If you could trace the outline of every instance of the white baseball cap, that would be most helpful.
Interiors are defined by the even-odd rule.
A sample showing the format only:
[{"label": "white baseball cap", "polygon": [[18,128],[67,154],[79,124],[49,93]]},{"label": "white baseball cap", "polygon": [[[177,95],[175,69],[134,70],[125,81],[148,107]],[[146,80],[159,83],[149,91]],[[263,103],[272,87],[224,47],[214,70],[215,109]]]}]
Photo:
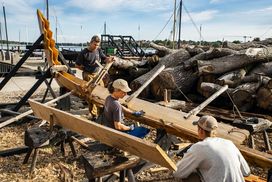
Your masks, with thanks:
[{"label": "white baseball cap", "polygon": [[118,79],[114,81],[112,85],[114,87],[112,88],[118,89],[124,92],[130,92],[131,90],[128,85],[127,81],[126,81],[122,79]]}]

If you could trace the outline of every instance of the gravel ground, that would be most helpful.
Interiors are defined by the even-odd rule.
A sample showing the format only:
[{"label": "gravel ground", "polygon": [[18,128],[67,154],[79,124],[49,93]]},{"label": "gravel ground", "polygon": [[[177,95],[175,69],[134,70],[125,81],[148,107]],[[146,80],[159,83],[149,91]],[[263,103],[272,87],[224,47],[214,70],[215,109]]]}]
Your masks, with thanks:
[{"label": "gravel ground", "polygon": [[[79,158],[74,158],[67,144],[65,147],[68,155],[64,157],[60,151],[60,147],[48,147],[40,150],[35,170],[33,174],[29,173],[31,158],[27,164],[22,164],[25,154],[8,157],[0,157],[0,181],[27,181],[31,182],[66,181],[87,181],[86,176],[85,178],[83,167],[79,162]],[[24,145],[24,133],[26,129],[34,126],[40,123],[40,121],[19,124],[21,125],[15,124],[0,129],[0,150],[3,150]],[[143,182],[152,181],[162,181],[166,182],[175,181],[170,170],[161,170],[153,172],[155,168],[159,169],[161,167],[157,166],[157,167],[146,170],[137,175],[137,181]],[[0,95],[0,103],[9,103],[16,102],[25,94],[20,92],[11,92]],[[264,143],[260,134],[255,135],[256,147],[259,150],[264,150]],[[252,173],[266,178],[266,171],[258,167],[251,166]],[[73,97],[72,102],[74,106],[82,108],[87,106],[77,98]],[[87,151],[82,148],[74,141],[78,156]],[[156,131],[152,128],[152,132],[148,135],[147,140],[152,141],[155,139]],[[44,92],[42,91],[35,94],[32,98],[41,98]],[[271,133],[269,133],[270,139],[272,138]],[[176,157],[172,160],[177,161]]]}]

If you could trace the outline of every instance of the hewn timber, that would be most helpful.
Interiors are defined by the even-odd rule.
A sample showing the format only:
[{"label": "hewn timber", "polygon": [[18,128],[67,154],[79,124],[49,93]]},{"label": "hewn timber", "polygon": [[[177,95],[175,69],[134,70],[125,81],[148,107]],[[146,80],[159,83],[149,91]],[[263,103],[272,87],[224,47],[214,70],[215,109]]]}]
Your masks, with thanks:
[{"label": "hewn timber", "polygon": [[144,140],[116,130],[79,117],[73,115],[65,112],[39,103],[32,100],[28,100],[35,115],[40,118],[54,123],[68,129],[81,134],[95,139],[113,147],[116,147],[122,150],[130,152],[132,154],[160,165],[168,168],[171,170],[176,170],[176,166],[173,162],[162,149],[158,145],[148,142]]}]

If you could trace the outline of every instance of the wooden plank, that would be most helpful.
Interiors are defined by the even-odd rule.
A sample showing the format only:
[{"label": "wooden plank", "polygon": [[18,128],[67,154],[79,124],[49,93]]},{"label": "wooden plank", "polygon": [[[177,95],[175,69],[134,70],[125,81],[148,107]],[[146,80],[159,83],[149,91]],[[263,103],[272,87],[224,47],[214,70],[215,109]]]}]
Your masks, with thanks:
[{"label": "wooden plank", "polygon": [[[175,110],[158,105],[150,102],[136,98],[131,100],[129,105],[129,109],[134,110],[145,110],[145,116],[137,119],[139,121],[157,128],[161,127],[165,129],[170,133],[179,136],[184,137],[184,133],[180,132],[186,130],[186,135],[189,135],[196,140],[197,138],[197,127],[193,126],[191,122],[199,119],[199,116],[192,116],[187,119],[183,118],[187,114],[184,112]],[[237,144],[242,144],[249,135],[249,132],[245,130],[236,128],[234,131],[234,127],[223,123],[219,123],[218,134],[219,137],[225,138],[230,140]],[[92,92],[92,99],[104,103],[104,101],[109,94],[108,90],[98,85]],[[126,104],[125,99],[126,101],[127,96],[120,100],[121,104]],[[133,117],[128,112],[127,116]],[[146,119],[149,122],[145,122]]]},{"label": "wooden plank", "polygon": [[50,115],[53,116],[52,118],[55,123],[63,127],[79,133],[81,134],[95,139],[113,147],[116,147],[122,150],[130,152],[130,153],[160,165],[168,168],[172,170],[176,170],[176,166],[173,162],[167,155],[159,146],[136,137],[127,134],[107,127],[101,125],[90,121],[86,119],[80,118],[73,115],[57,109],[50,107],[44,105],[30,99],[29,102],[33,111],[36,116],[44,120],[50,121]]}]

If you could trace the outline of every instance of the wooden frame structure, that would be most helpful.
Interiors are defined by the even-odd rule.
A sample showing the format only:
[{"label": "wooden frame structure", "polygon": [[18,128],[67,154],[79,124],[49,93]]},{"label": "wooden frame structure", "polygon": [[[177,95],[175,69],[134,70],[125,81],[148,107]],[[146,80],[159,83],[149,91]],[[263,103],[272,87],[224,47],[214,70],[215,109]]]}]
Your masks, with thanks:
[{"label": "wooden frame structure", "polygon": [[[187,113],[160,106],[140,99],[134,98],[127,105],[130,110],[144,110],[146,114],[143,117],[137,118],[130,113],[125,113],[125,116],[156,128],[163,128],[169,133],[185,138],[191,139],[193,142],[198,140],[196,127],[191,124],[200,117],[192,116],[186,119],[184,117]],[[265,154],[256,150],[252,150],[242,145],[249,136],[249,132],[246,130],[236,128],[227,124],[219,123],[218,136],[233,141],[240,150],[249,163],[255,163],[263,168],[272,167],[272,155]],[[72,91],[76,95],[88,101],[94,101],[98,103],[103,104],[108,93],[107,89],[97,86],[93,89],[85,86],[87,82],[76,77],[75,76],[63,71],[55,72],[55,79],[60,85]],[[49,21],[45,18],[39,10],[37,11],[41,34],[44,34],[44,41],[47,60],[50,66],[60,65],[61,63],[57,61],[57,51],[55,47],[55,42],[52,38],[52,31],[50,31]],[[127,97],[120,101],[121,103],[126,105],[125,100]]]},{"label": "wooden frame structure", "polygon": [[56,124],[65,128],[81,134],[85,136],[93,138],[106,144],[123,150],[147,160],[168,168],[171,170],[176,170],[176,166],[173,162],[167,155],[160,147],[160,146],[130,135],[110,128],[85,119],[81,118],[60,110],[47,106],[32,100],[29,100],[29,102],[33,111],[36,116],[42,119]]}]

